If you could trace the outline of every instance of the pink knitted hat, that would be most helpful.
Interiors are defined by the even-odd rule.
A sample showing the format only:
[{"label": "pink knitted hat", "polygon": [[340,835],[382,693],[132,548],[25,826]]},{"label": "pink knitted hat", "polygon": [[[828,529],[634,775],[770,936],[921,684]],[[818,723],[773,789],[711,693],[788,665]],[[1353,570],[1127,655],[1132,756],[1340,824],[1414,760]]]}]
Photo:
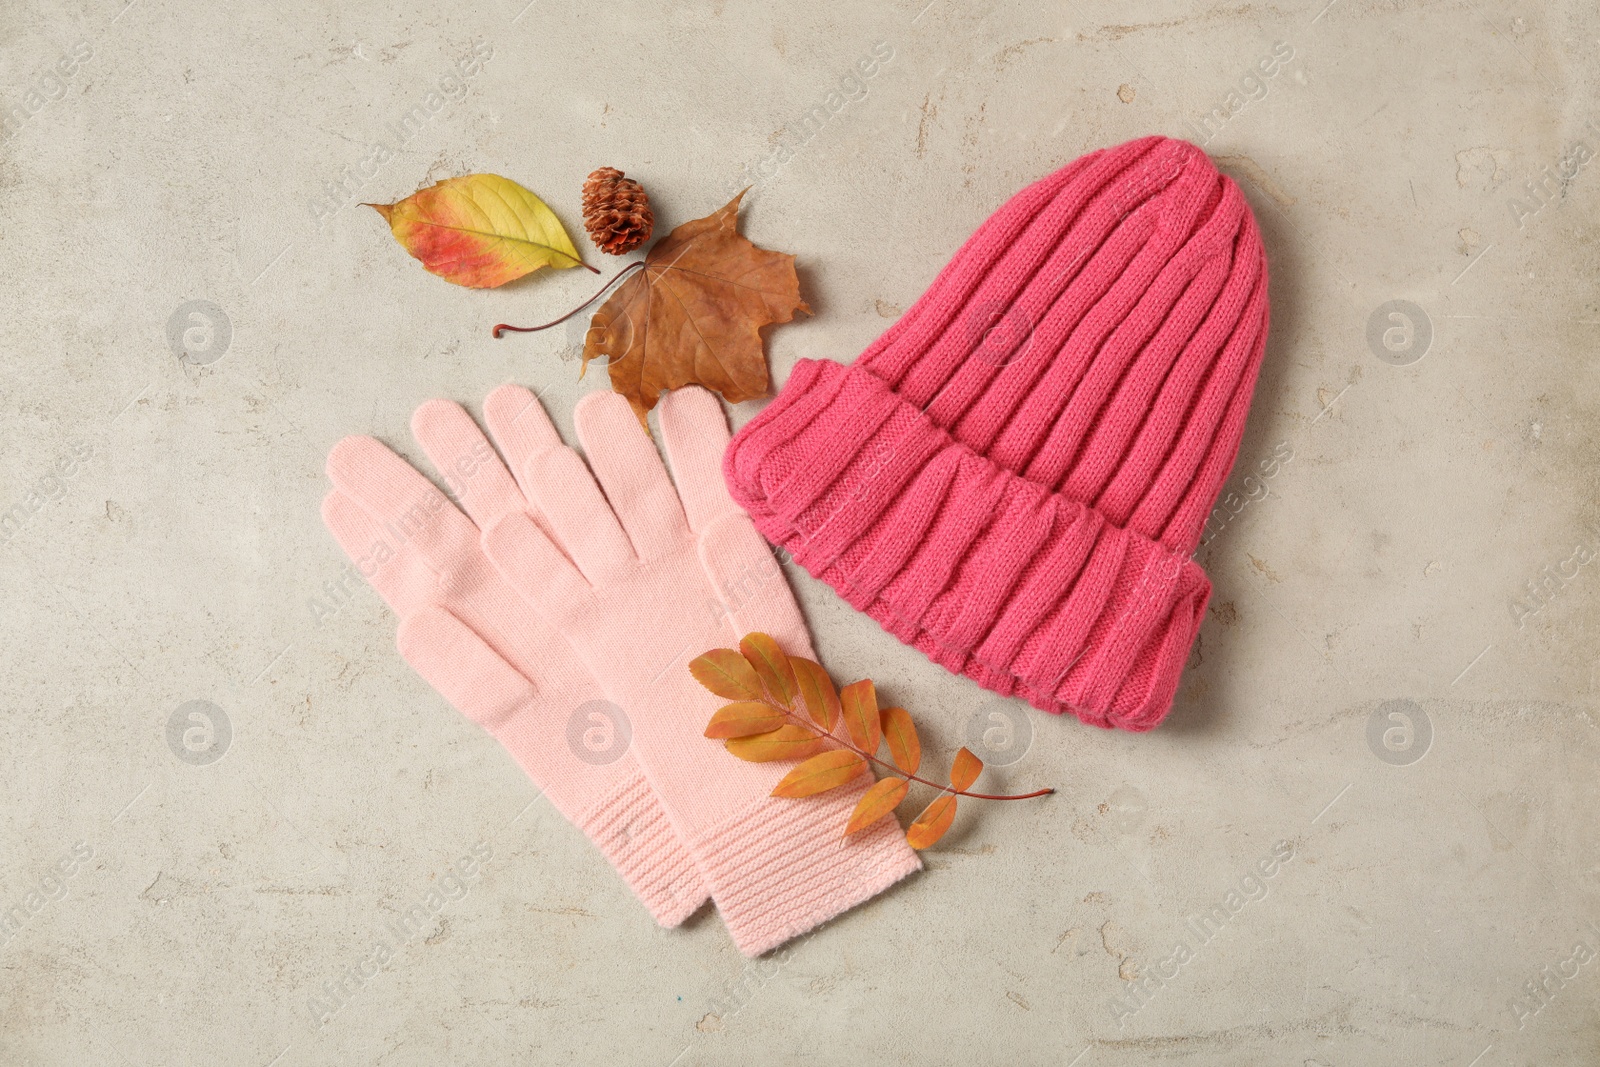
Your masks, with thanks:
[{"label": "pink knitted hat", "polygon": [[1210,581],[1190,557],[1236,455],[1268,332],[1267,273],[1258,227],[1238,188],[1190,143],[1151,136],[1083,157],[1018,193],[979,228],[914,306],[851,366],[801,359],[777,398],[733,438],[723,464],[730,491],[766,537],[902,640],[994,691],[1101,726],[1148,731],[1166,715],[1209,596]]}]

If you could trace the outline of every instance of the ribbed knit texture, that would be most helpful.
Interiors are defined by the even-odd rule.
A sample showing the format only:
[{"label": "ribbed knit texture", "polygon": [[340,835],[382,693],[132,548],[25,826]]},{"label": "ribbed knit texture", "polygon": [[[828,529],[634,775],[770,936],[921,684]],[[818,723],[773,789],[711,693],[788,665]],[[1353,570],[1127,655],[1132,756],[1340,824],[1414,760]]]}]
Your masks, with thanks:
[{"label": "ribbed knit texture", "polygon": [[662,848],[662,841],[677,842],[675,833],[642,772],[622,782],[612,795],[604,798],[594,808],[573,818],[573,823],[591,839],[663,926],[673,927],[683,922],[708,899],[704,880],[692,856],[682,847]]},{"label": "ribbed knit texture", "polygon": [[898,821],[890,817],[846,839],[842,832],[867,783],[801,799],[760,799],[709,834],[698,857],[713,885],[718,886],[717,903],[735,941],[748,956],[767,952],[848,910],[922,868],[917,855],[907,847]]},{"label": "ribbed knit texture", "polygon": [[1090,154],[1023,190],[984,223],[912,308],[850,367],[800,360],[777,399],[735,436],[723,465],[730,491],[768,538],[903,640],[993,690],[1103,726],[1150,730],[1166,714],[1209,594],[1209,582],[1189,556],[1235,459],[1267,335],[1266,265],[1256,224],[1238,188],[1189,143],[1154,136]]}]

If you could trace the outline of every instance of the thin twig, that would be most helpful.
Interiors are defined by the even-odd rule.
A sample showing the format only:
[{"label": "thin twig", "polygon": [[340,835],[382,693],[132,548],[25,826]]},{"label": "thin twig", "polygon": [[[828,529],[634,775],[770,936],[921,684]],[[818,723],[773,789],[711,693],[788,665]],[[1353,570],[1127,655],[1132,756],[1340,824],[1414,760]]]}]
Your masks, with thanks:
[{"label": "thin twig", "polygon": [[604,285],[595,295],[566,314],[550,322],[535,327],[520,327],[502,323],[495,325],[492,332],[495,338],[500,339],[504,331],[519,332],[538,332],[561,323],[582,311],[630,273],[645,266],[645,261],[637,261],[626,266]]},{"label": "thin twig", "polygon": [[994,800],[1013,800],[1028,799],[1055,793],[1054,788],[1044,788],[1030,793],[1015,795],[998,795],[955,790],[948,785],[941,786],[936,783],[910,773],[858,747],[853,743],[819,727],[807,717],[802,717],[790,709],[775,703],[764,695],[760,701],[821,737],[838,743],[886,769],[897,776],[935,788],[940,792],[977,799]]}]

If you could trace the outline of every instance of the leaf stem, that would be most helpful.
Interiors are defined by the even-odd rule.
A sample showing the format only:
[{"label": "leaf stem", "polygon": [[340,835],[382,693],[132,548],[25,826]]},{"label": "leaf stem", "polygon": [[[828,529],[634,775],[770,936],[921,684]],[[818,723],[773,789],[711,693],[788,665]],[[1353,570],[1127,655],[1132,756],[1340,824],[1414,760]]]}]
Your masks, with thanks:
[{"label": "leaf stem", "polygon": [[[530,327],[522,327],[501,323],[495,325],[492,332],[495,339],[500,339],[504,331],[519,332],[537,332],[559,324],[579,313],[603,295],[611,288],[630,273],[645,266],[645,261],[640,260],[629,264],[622,269],[588,300],[561,317],[541,325]],[[600,273],[596,268],[588,267],[596,273]]]},{"label": "leaf stem", "polygon": [[775,703],[764,694],[761,702],[822,737],[840,744],[884,768],[897,776],[935,788],[941,792],[977,799],[994,800],[1013,800],[1030,799],[1055,793],[1053,786],[1018,795],[1001,795],[981,793],[953,789],[948,785],[941,785],[905,771],[895,765],[861,749],[852,742],[820,728],[807,717],[799,715],[791,709]]}]

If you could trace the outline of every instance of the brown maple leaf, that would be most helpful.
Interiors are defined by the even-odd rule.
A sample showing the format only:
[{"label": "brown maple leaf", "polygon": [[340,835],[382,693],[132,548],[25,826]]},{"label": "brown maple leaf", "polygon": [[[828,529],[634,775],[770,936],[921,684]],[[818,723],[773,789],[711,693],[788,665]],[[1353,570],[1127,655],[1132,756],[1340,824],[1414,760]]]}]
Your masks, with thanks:
[{"label": "brown maple leaf", "polygon": [[612,388],[628,399],[642,421],[664,391],[696,383],[719,393],[732,404],[766,395],[769,380],[760,330],[763,326],[791,321],[796,310],[812,313],[800,296],[793,256],[759,248],[737,231],[737,217],[743,191],[715,214],[682,224],[654,245],[641,267],[616,290],[593,316],[583,352],[584,369],[592,358],[607,357]]}]

